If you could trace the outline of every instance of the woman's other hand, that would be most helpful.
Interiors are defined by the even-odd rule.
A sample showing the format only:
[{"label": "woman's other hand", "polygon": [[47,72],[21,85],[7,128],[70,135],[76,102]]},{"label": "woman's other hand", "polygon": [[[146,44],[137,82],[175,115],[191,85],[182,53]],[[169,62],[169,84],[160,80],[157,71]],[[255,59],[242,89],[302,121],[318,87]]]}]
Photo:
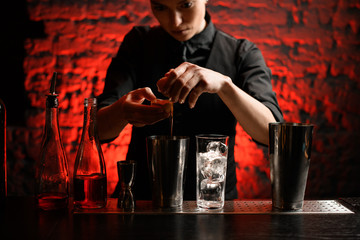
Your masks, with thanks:
[{"label": "woman's other hand", "polygon": [[194,107],[200,95],[205,92],[212,93],[218,93],[226,82],[230,81],[229,77],[226,76],[212,70],[208,69],[186,62],[184,62],[176,68],[171,70],[167,73],[157,82],[158,90],[163,94],[168,97],[174,102],[184,103],[187,97],[190,108]]},{"label": "woman's other hand", "polygon": [[150,125],[169,117],[170,113],[165,109],[158,105],[144,105],[143,103],[145,100],[152,101],[156,100],[156,96],[153,93],[150,88],[146,87],[146,88],[137,89],[130,92],[124,96],[119,100],[120,106],[121,104],[119,111],[123,113],[124,119],[129,123],[137,127],[141,127],[146,125]]}]

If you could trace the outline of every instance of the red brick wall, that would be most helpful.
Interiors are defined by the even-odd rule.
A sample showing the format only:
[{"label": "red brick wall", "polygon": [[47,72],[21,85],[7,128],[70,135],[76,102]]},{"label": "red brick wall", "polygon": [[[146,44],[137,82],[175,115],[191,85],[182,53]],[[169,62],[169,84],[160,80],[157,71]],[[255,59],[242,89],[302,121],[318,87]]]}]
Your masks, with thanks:
[{"label": "red brick wall", "polygon": [[[316,127],[314,134],[313,151],[306,196],[321,197],[360,195],[360,183],[358,175],[360,171],[358,151],[360,127],[359,107],[360,97],[360,0],[259,0],[255,1],[233,0],[216,1],[209,0],[208,9],[216,26],[236,37],[249,39],[257,44],[264,54],[266,61],[273,73],[273,85],[286,121],[315,123]],[[71,174],[81,132],[83,103],[84,98],[98,95],[102,92],[106,71],[111,59],[116,53],[124,36],[134,25],[145,24],[157,24],[149,9],[148,0],[89,1],[81,0],[66,1],[44,0],[26,0],[30,21],[43,23],[43,37],[28,37],[23,44],[26,51],[23,67],[25,74],[24,87],[30,106],[26,112],[26,128],[10,128],[9,150],[13,159],[9,159],[9,175],[12,176],[9,192],[13,194],[20,194],[30,192],[22,188],[31,188],[29,181],[18,179],[13,175],[21,173],[31,177],[33,164],[37,158],[44,120],[44,96],[48,90],[51,76],[53,71],[61,72],[62,80],[57,83],[61,110],[60,117],[61,132],[67,155]],[[239,198],[270,198],[269,164],[267,158],[267,149],[256,145],[239,127],[236,142],[236,155]],[[117,180],[115,161],[125,159],[131,128],[127,128],[113,143],[103,145],[107,167],[109,190],[110,194]]]}]

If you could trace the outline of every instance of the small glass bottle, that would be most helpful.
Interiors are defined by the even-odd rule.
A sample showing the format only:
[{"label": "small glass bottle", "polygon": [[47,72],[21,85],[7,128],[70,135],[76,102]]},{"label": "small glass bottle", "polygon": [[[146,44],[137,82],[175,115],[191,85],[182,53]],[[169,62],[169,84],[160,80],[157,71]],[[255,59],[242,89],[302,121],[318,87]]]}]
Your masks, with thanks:
[{"label": "small glass bottle", "polygon": [[7,195],[7,180],[6,149],[6,110],[5,105],[1,99],[0,100],[0,206],[4,206],[6,197]]},{"label": "small glass bottle", "polygon": [[58,105],[58,96],[55,92],[55,82],[57,77],[57,73],[54,73],[51,86],[50,91],[46,98],[46,109],[45,124],[39,163],[36,170],[36,194],[39,208],[46,210],[52,210],[65,208],[68,206],[69,190],[69,184],[67,160],[61,140],[58,117],[59,112]]},{"label": "small glass bottle", "polygon": [[74,207],[79,208],[102,208],[106,206],[107,198],[107,183],[105,163],[99,139],[97,134],[96,123],[96,119],[97,103],[96,98],[86,98],[84,102],[84,116],[83,131],[74,166]]}]

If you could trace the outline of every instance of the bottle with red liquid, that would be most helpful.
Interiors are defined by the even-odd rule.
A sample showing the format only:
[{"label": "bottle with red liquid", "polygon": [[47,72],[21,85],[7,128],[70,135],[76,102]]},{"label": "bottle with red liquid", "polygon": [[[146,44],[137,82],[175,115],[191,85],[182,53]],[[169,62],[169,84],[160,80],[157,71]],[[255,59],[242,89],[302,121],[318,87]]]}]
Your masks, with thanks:
[{"label": "bottle with red liquid", "polygon": [[53,75],[51,83],[50,92],[46,98],[46,109],[45,124],[42,142],[40,157],[36,170],[36,194],[38,207],[44,210],[50,210],[63,209],[68,207],[69,189],[69,182],[67,160],[61,139],[58,119],[59,111],[58,96],[55,92],[55,86],[57,75],[56,71]]},{"label": "bottle with red liquid", "polygon": [[102,208],[106,206],[107,198],[107,183],[105,163],[99,139],[97,133],[96,124],[97,98],[86,98],[84,102],[84,119],[82,136],[75,161],[74,170],[74,177],[73,181],[74,187],[74,207],[87,209],[92,208]]},{"label": "bottle with red liquid", "polygon": [[0,179],[0,207],[4,206],[7,194],[7,177],[6,172],[7,174],[6,163],[6,110],[5,105],[1,99],[0,100]]}]

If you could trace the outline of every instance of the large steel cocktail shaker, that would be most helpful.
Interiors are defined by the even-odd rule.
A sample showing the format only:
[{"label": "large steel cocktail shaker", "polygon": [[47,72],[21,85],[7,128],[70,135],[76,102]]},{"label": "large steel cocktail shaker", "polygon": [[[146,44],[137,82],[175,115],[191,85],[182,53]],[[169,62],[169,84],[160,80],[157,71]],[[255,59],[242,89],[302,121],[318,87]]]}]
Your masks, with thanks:
[{"label": "large steel cocktail shaker", "polygon": [[310,163],[312,139],[313,125],[309,124],[293,123],[269,123],[269,147],[270,169],[272,192],[272,203],[274,208],[285,210],[298,210],[302,209],[307,179],[308,171]]},{"label": "large steel cocktail shaker", "polygon": [[152,197],[154,208],[174,208],[181,207],[183,202],[183,195],[184,173],[186,168],[185,164],[187,160],[189,144],[189,137],[173,136],[151,136],[147,138],[147,155],[150,172],[152,191]]}]

